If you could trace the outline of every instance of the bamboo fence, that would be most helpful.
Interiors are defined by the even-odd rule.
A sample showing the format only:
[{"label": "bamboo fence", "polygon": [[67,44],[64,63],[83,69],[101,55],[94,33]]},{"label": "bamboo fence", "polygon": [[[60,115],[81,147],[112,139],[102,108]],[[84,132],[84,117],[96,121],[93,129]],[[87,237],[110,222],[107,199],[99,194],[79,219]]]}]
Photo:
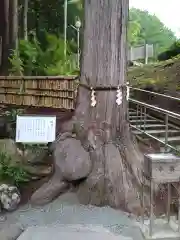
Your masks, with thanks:
[{"label": "bamboo fence", "polygon": [[71,110],[74,109],[75,97],[76,91],[76,84],[75,80],[78,78],[75,76],[55,76],[49,77],[41,76],[43,77],[37,76],[26,77],[16,76],[0,76],[0,104],[7,105],[27,106],[40,107],[45,107],[65,109]]}]

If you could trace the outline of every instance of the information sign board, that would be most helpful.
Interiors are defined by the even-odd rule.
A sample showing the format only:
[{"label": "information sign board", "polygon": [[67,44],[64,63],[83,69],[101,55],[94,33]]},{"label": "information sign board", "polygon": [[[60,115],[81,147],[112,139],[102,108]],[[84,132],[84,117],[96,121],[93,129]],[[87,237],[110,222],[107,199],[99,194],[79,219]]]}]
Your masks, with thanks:
[{"label": "information sign board", "polygon": [[29,143],[36,143],[34,144],[41,143],[45,143],[52,142],[55,140],[56,134],[56,116],[38,116],[34,115],[28,116],[24,115],[26,116],[17,116],[16,123],[16,142]]}]

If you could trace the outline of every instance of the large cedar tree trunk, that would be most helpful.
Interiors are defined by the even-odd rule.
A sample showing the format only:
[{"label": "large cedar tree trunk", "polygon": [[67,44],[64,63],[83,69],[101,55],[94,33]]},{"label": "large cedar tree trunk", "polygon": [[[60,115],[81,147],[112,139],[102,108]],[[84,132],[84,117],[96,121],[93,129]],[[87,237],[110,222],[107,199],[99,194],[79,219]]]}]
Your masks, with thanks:
[{"label": "large cedar tree trunk", "polygon": [[[108,204],[114,207],[121,207],[129,211],[133,211],[133,209],[140,207],[139,192],[142,179],[141,173],[143,156],[139,152],[130,133],[129,126],[127,120],[127,109],[126,92],[123,90],[123,102],[121,106],[116,105],[116,91],[96,91],[97,106],[93,107],[90,106],[90,92],[83,87],[79,87],[79,91],[77,107],[75,114],[78,124],[78,136],[83,142],[87,140],[87,144],[91,159],[93,162],[93,168],[91,173],[85,182],[80,185],[79,194],[83,202],[100,205]],[[81,83],[93,86],[121,86],[126,84],[126,66],[127,60],[126,51],[127,41],[126,37],[128,16],[128,0],[103,0],[99,1],[91,0],[85,0],[84,44],[81,68]]]},{"label": "large cedar tree trunk", "polygon": [[[80,86],[79,85],[77,103],[73,124],[66,124],[61,128],[67,133],[60,135],[52,146],[54,147],[55,173],[49,182],[36,192],[35,192],[30,201],[36,204],[44,203],[55,197],[61,190],[64,186],[60,189],[60,182],[69,182],[74,180],[81,179],[77,192],[81,202],[86,204],[103,205],[108,205],[125,210],[130,212],[139,213],[140,207],[140,194],[142,179],[142,166],[143,156],[139,151],[135,141],[131,135],[127,118],[127,108],[126,91],[123,90],[123,103],[119,107],[116,103],[116,91],[96,91],[97,106],[91,108],[90,99],[90,91],[81,84],[92,86],[122,86],[126,84],[126,66],[127,60],[126,51],[127,41],[126,36],[128,16],[128,0],[85,0],[85,9],[84,36],[81,67]],[[73,125],[73,133],[76,133],[76,138],[67,139],[65,135],[69,138],[69,133],[72,129]]]}]

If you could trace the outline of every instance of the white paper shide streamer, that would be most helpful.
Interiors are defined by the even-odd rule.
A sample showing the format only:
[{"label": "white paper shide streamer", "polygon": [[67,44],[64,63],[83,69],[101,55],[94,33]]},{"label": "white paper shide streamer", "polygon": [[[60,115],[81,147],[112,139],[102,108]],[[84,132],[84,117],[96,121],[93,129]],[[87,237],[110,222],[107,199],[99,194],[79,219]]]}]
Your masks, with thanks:
[{"label": "white paper shide streamer", "polygon": [[127,83],[127,89],[126,98],[128,102],[129,100],[130,93],[129,82],[127,82]]},{"label": "white paper shide streamer", "polygon": [[93,88],[91,88],[91,106],[94,107],[96,106],[97,100],[96,102],[95,92]]},{"label": "white paper shide streamer", "polygon": [[118,85],[118,87],[116,97],[116,102],[119,107],[122,103],[122,100],[123,96],[122,95],[122,91]]}]

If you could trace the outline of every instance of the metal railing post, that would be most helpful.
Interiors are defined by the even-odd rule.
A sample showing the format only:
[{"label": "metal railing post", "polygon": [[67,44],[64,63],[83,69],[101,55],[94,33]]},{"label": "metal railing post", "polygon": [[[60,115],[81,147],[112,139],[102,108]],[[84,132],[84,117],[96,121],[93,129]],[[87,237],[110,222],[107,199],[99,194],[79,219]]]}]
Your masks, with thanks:
[{"label": "metal railing post", "polygon": [[168,149],[168,145],[167,147],[168,143],[168,123],[169,117],[167,113],[165,116],[165,151],[166,153]]},{"label": "metal railing post", "polygon": [[143,108],[144,107],[140,106],[140,129],[142,129],[143,121],[142,123],[143,119]]},{"label": "metal railing post", "polygon": [[137,103],[136,107],[137,106],[136,110],[137,112],[136,111],[138,117],[139,109],[139,105]]},{"label": "metal railing post", "polygon": [[144,107],[144,133],[146,130],[146,116],[147,118],[146,112],[146,110],[147,112],[146,107]]},{"label": "metal railing post", "polygon": [[129,123],[129,116],[130,106],[129,101],[127,101],[127,120]]}]

